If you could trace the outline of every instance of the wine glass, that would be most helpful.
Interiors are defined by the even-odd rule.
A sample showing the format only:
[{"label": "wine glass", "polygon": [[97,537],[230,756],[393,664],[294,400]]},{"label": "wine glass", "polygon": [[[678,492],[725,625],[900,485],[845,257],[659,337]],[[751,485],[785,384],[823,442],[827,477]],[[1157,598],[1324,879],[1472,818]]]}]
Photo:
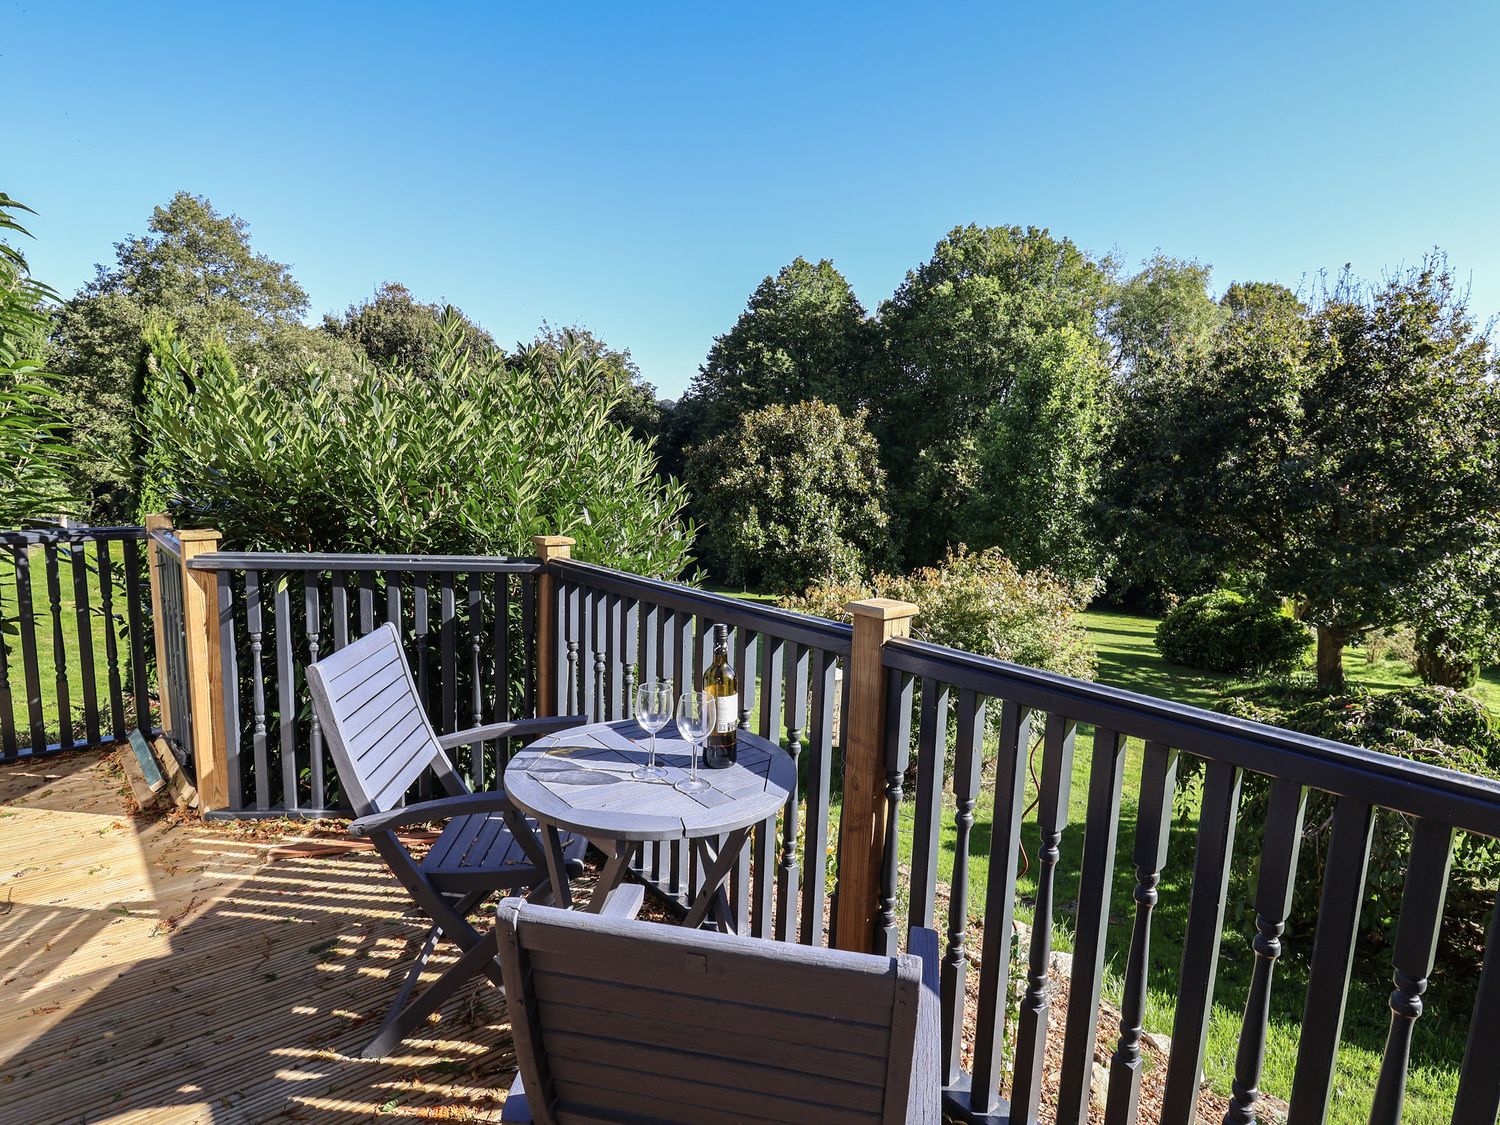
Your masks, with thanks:
[{"label": "wine glass", "polygon": [[707,693],[690,691],[682,693],[677,706],[676,723],[678,730],[691,744],[691,774],[689,778],[678,781],[675,788],[685,793],[700,792],[710,788],[708,781],[699,777],[697,768],[700,746],[714,729],[716,714],[714,698]]},{"label": "wine glass", "polygon": [[634,715],[639,724],[651,734],[650,750],[647,764],[636,768],[630,776],[638,780],[656,780],[666,776],[667,770],[656,763],[656,734],[672,719],[672,692],[670,683],[659,681],[649,681],[637,686],[634,703]]}]

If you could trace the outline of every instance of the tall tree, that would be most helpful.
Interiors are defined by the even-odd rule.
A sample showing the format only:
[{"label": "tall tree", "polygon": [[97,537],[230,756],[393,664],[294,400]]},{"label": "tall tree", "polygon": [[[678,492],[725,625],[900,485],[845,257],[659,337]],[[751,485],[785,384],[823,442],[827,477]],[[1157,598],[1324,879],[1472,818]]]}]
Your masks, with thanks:
[{"label": "tall tree", "polygon": [[286,266],[252,250],[245,220],[218,213],[207,199],[179,191],[167,205],[155,208],[145,235],[127,237],[116,245],[113,265],[98,265],[94,279],[62,307],[54,333],[54,366],[66,379],[65,408],[75,442],[81,448],[83,482],[101,498],[101,515],[123,516],[131,510],[137,471],[128,455],[146,319],[152,313],[168,316],[195,348],[220,339],[241,369],[274,379],[297,377],[310,365],[332,370],[353,367],[353,356],[348,347],[300,323],[309,300]]},{"label": "tall tree", "polygon": [[1023,570],[1045,568],[1079,585],[1089,585],[1102,576],[1106,564],[1093,519],[1097,495],[1102,438],[1109,399],[1108,370],[1094,339],[1069,326],[1041,333],[1023,360],[1008,391],[985,411],[976,450],[976,487],[957,518],[960,535],[974,548],[998,547]]},{"label": "tall tree", "polygon": [[715,340],[686,397],[701,402],[704,436],[734,427],[740,418],[764,407],[819,400],[851,413],[864,404],[867,392],[864,383],[869,354],[870,325],[863,307],[843,276],[827,258],[814,264],[800,256],[758,285],[734,326]]},{"label": "tall tree", "polygon": [[1227,311],[1208,292],[1212,268],[1199,262],[1158,255],[1143,264],[1143,269],[1120,285],[1106,321],[1119,365],[1128,373],[1182,359],[1185,354],[1209,347]]},{"label": "tall tree", "polygon": [[957,516],[976,491],[979,439],[987,412],[1008,395],[1018,371],[1025,369],[1039,338],[1051,330],[1071,329],[1104,354],[1100,325],[1112,291],[1112,263],[1092,258],[1067,239],[1058,239],[1042,228],[970,226],[955,229],[937,245],[930,260],[911,273],[879,313],[886,348],[873,420],[892,481],[895,507],[903,523],[907,562],[933,563],[963,534]]},{"label": "tall tree", "polygon": [[[420,375],[432,375],[432,357],[439,341],[439,325],[448,306],[418,301],[405,286],[395,282],[386,282],[378,288],[370,299],[349,306],[341,316],[325,315],[322,330],[331,337],[348,341],[378,366],[410,369]],[[477,355],[486,353],[497,346],[491,336],[461,312],[454,310],[463,329],[463,343]]]},{"label": "tall tree", "polygon": [[1500,400],[1488,338],[1473,325],[1444,260],[1435,257],[1369,293],[1346,279],[1310,314],[1280,288],[1238,287],[1229,320],[1210,356],[1188,360],[1179,371],[1146,387],[1131,410],[1153,413],[1152,440],[1116,450],[1109,491],[1117,516],[1137,540],[1157,540],[1157,562],[1185,559],[1198,568],[1252,570],[1262,575],[1269,592],[1292,598],[1318,635],[1318,681],[1328,691],[1343,685],[1342,648],[1359,631],[1401,619],[1419,589],[1442,578],[1447,561],[1484,548],[1500,506]]}]

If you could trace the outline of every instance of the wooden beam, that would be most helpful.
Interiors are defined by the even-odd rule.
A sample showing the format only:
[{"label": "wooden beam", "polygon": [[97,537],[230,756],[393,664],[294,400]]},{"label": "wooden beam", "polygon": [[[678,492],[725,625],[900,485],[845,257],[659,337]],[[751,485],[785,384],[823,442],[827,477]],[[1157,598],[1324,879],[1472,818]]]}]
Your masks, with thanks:
[{"label": "wooden beam", "polygon": [[885,768],[884,742],[887,680],[881,653],[888,639],[907,636],[918,607],[906,602],[877,598],[850,603],[848,608],[853,616],[853,638],[846,674],[848,678],[848,714],[843,717],[844,749],[844,783],[840,830],[835,936],[837,948],[874,953],[876,912],[886,827]]},{"label": "wooden beam", "polygon": [[189,569],[187,565],[193,557],[218,550],[220,532],[208,530],[178,530],[183,568],[183,613],[185,622],[189,708],[191,715],[194,757],[201,808],[206,811],[228,807],[227,735],[223,723],[223,676],[221,664],[216,572]]},{"label": "wooden beam", "polygon": [[571,558],[571,550],[576,542],[573,538],[559,535],[539,535],[533,537],[535,552],[543,565],[537,585],[538,597],[535,622],[537,641],[536,645],[537,675],[537,717],[546,717],[561,714],[557,699],[556,668],[556,601],[557,581],[549,566],[552,559]]}]

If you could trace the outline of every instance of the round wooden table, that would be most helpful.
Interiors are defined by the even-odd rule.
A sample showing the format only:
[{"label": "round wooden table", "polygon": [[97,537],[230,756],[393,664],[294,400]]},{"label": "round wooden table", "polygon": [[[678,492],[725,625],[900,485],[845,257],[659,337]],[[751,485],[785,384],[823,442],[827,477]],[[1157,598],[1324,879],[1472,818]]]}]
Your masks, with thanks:
[{"label": "round wooden table", "polygon": [[506,768],[504,783],[509,799],[538,822],[557,904],[566,908],[574,905],[562,858],[561,833],[574,831],[609,857],[585,909],[598,913],[609,895],[624,880],[633,853],[642,842],[687,840],[697,856],[702,874],[698,891],[683,924],[695,928],[711,915],[720,929],[736,929],[724,885],[755,825],[765,822],[782,808],[795,787],[795,767],[789,755],[777,745],[748,731],[738,731],[737,762],[726,769],[708,770],[699,760],[699,776],[710,782],[710,790],[684,794],[673,784],[688,774],[691,748],[671,724],[657,735],[657,761],[669,771],[665,780],[632,779],[630,772],[647,761],[650,735],[633,720],[579,726],[538,739],[516,754]]}]

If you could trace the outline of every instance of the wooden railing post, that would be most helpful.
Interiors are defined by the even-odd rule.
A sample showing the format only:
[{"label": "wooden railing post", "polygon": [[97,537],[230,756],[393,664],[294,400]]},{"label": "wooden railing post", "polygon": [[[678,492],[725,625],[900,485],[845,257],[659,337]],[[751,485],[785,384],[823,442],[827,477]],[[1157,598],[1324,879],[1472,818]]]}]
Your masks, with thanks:
[{"label": "wooden railing post", "polygon": [[223,720],[223,674],[220,653],[217,576],[213,571],[192,570],[187,565],[193,557],[217,550],[221,539],[220,532],[208,530],[183,530],[176,533],[182,549],[183,577],[183,612],[186,641],[188,690],[197,784],[201,811],[228,807],[228,742]]},{"label": "wooden railing post", "polygon": [[556,628],[557,580],[550,567],[552,559],[569,558],[576,541],[572,538],[560,535],[538,535],[533,537],[535,552],[542,564],[537,587],[536,638],[537,680],[537,713],[539,717],[558,715],[556,672],[557,667],[556,654],[559,641]]},{"label": "wooden railing post", "polygon": [[[160,581],[158,549],[150,534],[155,531],[168,530],[173,526],[167,514],[149,514],[144,519],[144,526],[147,532],[146,553],[157,671],[157,693],[161,730],[168,731],[172,729],[170,717],[169,694],[166,690],[162,664],[166,650]],[[151,731],[149,717],[137,715],[137,725],[149,738]]]},{"label": "wooden railing post", "polygon": [[850,603],[848,607],[853,616],[853,637],[847,669],[848,712],[843,719],[844,749],[844,778],[840,833],[835,930],[836,944],[841,949],[869,952],[875,951],[875,922],[886,830],[885,755],[884,745],[887,681],[881,651],[890,638],[907,636],[918,607],[910,603],[879,598]]}]

